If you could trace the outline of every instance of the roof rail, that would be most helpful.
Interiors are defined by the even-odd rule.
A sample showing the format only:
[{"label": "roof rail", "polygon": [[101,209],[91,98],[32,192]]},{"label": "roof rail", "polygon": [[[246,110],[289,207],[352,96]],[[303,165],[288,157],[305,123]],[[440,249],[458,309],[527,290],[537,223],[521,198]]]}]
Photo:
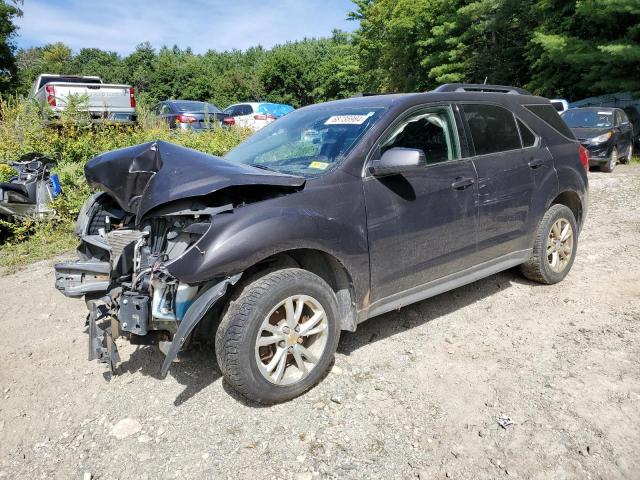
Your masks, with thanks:
[{"label": "roof rail", "polygon": [[433,92],[481,92],[502,93],[511,94],[530,95],[532,94],[528,91],[519,87],[499,85],[483,84],[449,83],[451,84],[444,84],[436,88]]}]

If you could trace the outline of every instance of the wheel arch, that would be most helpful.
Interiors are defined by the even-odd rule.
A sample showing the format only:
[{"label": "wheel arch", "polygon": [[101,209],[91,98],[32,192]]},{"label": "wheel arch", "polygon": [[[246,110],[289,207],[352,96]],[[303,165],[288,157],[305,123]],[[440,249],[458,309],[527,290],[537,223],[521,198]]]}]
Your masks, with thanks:
[{"label": "wheel arch", "polygon": [[562,204],[569,208],[572,212],[579,228],[581,228],[584,217],[584,211],[582,201],[578,193],[572,190],[565,190],[557,195],[549,204],[547,209],[556,204]]},{"label": "wheel arch", "polygon": [[[334,290],[338,302],[340,327],[342,330],[355,331],[357,323],[357,314],[355,286],[351,274],[340,260],[328,252],[312,248],[299,248],[284,250],[269,256],[253,264],[244,271],[243,276],[247,279],[253,279],[283,268],[289,268],[294,267],[304,269],[322,278]],[[241,284],[235,288],[242,288]]]}]

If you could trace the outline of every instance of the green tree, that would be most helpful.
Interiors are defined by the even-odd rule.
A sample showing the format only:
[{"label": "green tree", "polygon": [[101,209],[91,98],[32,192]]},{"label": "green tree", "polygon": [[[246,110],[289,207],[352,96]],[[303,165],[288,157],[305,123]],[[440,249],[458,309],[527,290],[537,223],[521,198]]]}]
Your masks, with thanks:
[{"label": "green tree", "polygon": [[15,56],[15,46],[14,39],[16,35],[17,28],[14,22],[16,18],[21,16],[22,13],[19,7],[23,1],[19,0],[9,1],[4,0],[0,0],[0,93],[6,92],[9,88],[14,86],[17,82],[17,68]]},{"label": "green tree", "polygon": [[562,96],[572,99],[612,92],[629,91],[640,93],[640,3],[636,0],[585,0],[573,1],[546,0],[536,2],[536,16],[542,20],[532,36],[528,58],[532,65],[529,87],[537,93],[549,96]]}]

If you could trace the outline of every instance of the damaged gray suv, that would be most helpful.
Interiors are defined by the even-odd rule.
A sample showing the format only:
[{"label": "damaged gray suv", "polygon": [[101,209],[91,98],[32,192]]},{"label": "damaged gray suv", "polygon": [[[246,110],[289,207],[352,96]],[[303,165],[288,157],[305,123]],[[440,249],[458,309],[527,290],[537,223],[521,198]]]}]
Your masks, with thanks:
[{"label": "damaged gray suv", "polygon": [[105,362],[114,370],[119,359],[116,338],[140,345],[158,345],[166,357],[159,371],[165,376],[176,357],[197,343],[214,342],[219,366],[228,383],[245,397],[266,404],[285,401],[305,392],[323,378],[333,359],[341,330],[355,331],[360,322],[518,265],[531,280],[548,284],[561,281],[571,269],[587,207],[587,154],[567,129],[549,101],[513,87],[449,84],[428,93],[360,97],[301,108],[263,129],[221,158],[159,141],[105,153],[86,163],[87,182],[99,191],[86,202],[78,218],[79,260],[56,265],[56,287],[68,297],[84,297],[88,307],[89,358]]}]

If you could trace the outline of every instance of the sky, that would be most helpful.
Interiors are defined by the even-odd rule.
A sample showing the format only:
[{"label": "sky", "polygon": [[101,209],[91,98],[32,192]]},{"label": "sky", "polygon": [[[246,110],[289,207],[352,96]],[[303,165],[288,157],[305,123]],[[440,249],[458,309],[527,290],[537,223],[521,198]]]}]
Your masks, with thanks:
[{"label": "sky", "polygon": [[354,8],[350,0],[129,0],[24,0],[23,17],[17,20],[19,28],[16,44],[22,49],[61,41],[77,52],[82,48],[91,47],[127,55],[140,43],[148,41],[155,47],[178,45],[182,48],[190,47],[196,53],[202,53],[210,49],[216,50],[245,49],[259,44],[267,48],[282,43],[307,37],[329,36],[334,28],[351,31],[358,27],[356,22],[346,20],[347,14]]}]

